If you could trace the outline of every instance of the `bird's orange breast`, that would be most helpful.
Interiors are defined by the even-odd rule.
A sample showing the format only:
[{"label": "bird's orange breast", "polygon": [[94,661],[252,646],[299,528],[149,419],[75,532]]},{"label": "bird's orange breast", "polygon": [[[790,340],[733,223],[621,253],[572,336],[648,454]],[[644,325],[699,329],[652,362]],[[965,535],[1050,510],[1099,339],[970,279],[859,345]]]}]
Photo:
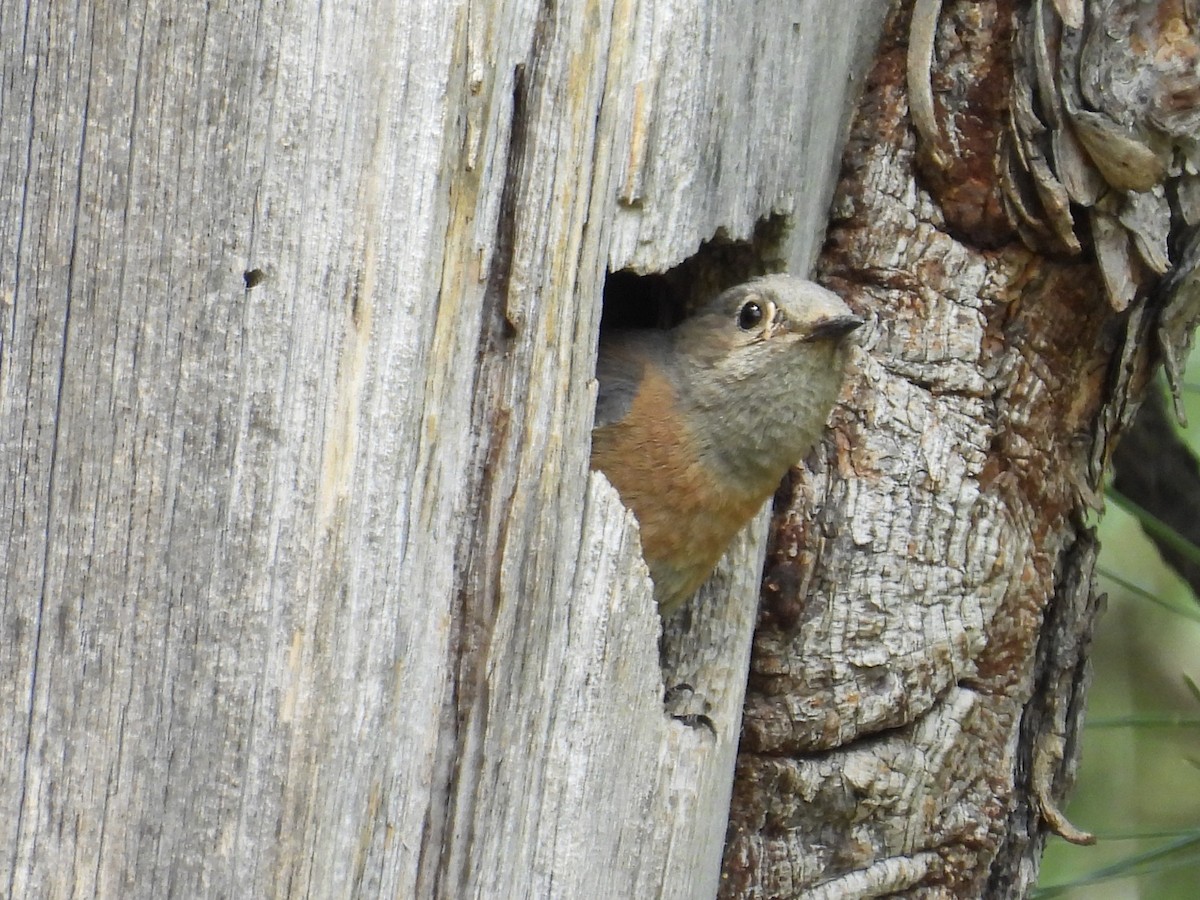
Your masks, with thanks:
[{"label": "bird's orange breast", "polygon": [[679,396],[669,381],[657,369],[649,366],[624,418],[593,430],[592,467],[603,472],[638,519],[644,556],[655,582],[657,600],[666,609],[687,599],[707,577],[734,536],[758,510],[770,492],[746,495],[723,481],[714,470],[702,462],[692,425],[679,414]]}]

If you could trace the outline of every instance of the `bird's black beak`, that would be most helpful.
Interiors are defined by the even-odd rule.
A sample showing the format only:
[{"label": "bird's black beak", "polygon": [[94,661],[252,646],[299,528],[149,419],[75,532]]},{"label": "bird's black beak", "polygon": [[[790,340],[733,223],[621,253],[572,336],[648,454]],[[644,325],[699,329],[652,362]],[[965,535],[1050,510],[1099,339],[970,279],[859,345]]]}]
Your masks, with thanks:
[{"label": "bird's black beak", "polygon": [[829,318],[815,324],[805,338],[806,342],[840,338],[863,325],[865,321],[857,316],[848,315]]}]

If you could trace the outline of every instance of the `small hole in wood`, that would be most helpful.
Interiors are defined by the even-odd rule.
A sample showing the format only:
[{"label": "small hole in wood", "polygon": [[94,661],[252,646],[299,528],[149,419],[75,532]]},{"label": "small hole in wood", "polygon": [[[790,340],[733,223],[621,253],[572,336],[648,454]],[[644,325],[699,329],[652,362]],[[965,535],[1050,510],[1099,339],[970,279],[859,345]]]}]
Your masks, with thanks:
[{"label": "small hole in wood", "polygon": [[726,289],[756,276],[781,271],[783,267],[782,245],[787,229],[787,218],[780,215],[772,215],[759,221],[751,240],[730,240],[721,229],[710,239],[702,243],[695,254],[666,272],[639,273],[630,268],[608,273],[604,287],[601,332],[611,328],[670,328],[680,323],[703,302]]}]

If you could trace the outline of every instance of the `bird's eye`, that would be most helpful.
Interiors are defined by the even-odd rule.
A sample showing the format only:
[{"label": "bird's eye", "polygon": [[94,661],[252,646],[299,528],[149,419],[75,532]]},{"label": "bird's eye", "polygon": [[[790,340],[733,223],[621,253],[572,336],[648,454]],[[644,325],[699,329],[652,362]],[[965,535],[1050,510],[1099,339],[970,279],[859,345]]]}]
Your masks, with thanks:
[{"label": "bird's eye", "polygon": [[748,301],[739,309],[737,322],[740,328],[744,330],[749,330],[761,323],[764,317],[763,310],[759,303],[752,301]]}]

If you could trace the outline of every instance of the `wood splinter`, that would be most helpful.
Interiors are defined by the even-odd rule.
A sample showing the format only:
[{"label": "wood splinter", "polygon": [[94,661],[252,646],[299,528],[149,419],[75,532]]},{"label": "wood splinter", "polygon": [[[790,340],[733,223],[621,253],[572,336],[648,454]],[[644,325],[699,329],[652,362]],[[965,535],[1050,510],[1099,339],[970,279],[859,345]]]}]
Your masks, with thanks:
[{"label": "wood splinter", "polygon": [[1073,825],[1059,807],[1052,790],[1055,774],[1064,757],[1064,742],[1061,737],[1047,735],[1038,741],[1033,760],[1033,792],[1042,819],[1051,831],[1070,843],[1081,846],[1094,845],[1097,840],[1094,834],[1082,830]]}]

